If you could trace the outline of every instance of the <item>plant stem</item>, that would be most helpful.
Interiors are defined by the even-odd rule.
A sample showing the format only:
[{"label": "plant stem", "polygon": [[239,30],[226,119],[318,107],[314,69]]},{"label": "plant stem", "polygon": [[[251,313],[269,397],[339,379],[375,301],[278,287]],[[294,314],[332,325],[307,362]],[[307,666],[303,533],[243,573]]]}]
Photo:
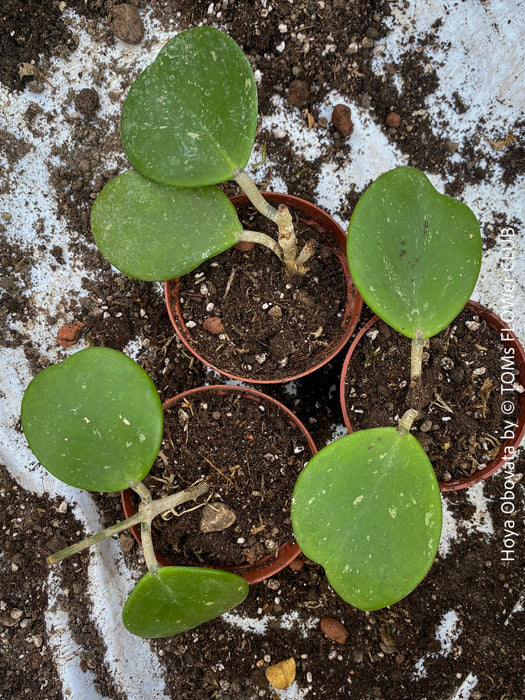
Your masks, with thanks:
[{"label": "plant stem", "polygon": [[408,434],[412,426],[413,422],[416,418],[418,414],[418,411],[414,409],[408,409],[404,414],[398,424],[397,431],[401,436]]},{"label": "plant stem", "polygon": [[251,177],[243,170],[236,170],[233,174],[233,178],[237,183],[241,189],[259,212],[274,222],[279,212],[263,198]]},{"label": "plant stem", "polygon": [[282,261],[283,257],[282,250],[277,241],[276,241],[268,235],[261,232],[244,230],[243,233],[237,234],[238,240],[243,241],[257,243],[261,244],[272,250]]},{"label": "plant stem", "polygon": [[152,537],[151,526],[151,521],[141,521],[141,542],[145,560],[149,573],[155,573],[158,568],[158,563],[155,554]]},{"label": "plant stem", "polygon": [[411,344],[411,381],[418,380],[421,378],[422,370],[422,358],[425,339],[421,331],[418,329],[415,338],[412,339]]},{"label": "plant stem", "polygon": [[[141,542],[147,568],[150,573],[155,573],[158,568],[158,563],[156,558],[152,539],[151,524],[151,520],[141,521]],[[131,482],[131,488],[141,497],[141,503],[139,507],[139,512],[143,511],[152,501],[151,491],[141,482]]]},{"label": "plant stem", "polygon": [[275,223],[278,227],[278,244],[282,252],[282,256],[279,256],[283,261],[289,273],[294,273],[298,272],[303,274],[307,271],[304,265],[305,260],[298,261],[297,240],[291,215],[287,206],[281,203],[277,210],[268,203],[262,196],[251,177],[243,170],[238,170],[233,173],[233,178],[237,183],[258,211]]},{"label": "plant stem", "polygon": [[47,557],[46,561],[51,565],[63,560],[101,541],[119,533],[134,525],[144,522],[151,522],[156,516],[190,500],[195,500],[208,490],[208,484],[203,481],[183,491],[165,497],[147,504],[143,504],[140,510],[129,518],[88,537],[81,541]]}]

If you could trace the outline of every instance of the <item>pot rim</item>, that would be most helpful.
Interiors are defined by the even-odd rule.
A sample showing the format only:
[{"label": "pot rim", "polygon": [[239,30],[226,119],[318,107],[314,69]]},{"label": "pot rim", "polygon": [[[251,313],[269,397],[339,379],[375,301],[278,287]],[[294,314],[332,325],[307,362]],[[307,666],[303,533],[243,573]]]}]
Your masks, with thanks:
[{"label": "pot rim", "polygon": [[[234,572],[241,576],[250,584],[255,583],[270,577],[290,564],[300,553],[300,548],[295,542],[287,541],[280,546],[276,558],[271,553],[253,564],[246,563],[223,566],[207,565],[208,568],[218,568]],[[317,454],[317,448],[313,439],[308,430],[295,414],[278,400],[254,388],[230,385],[208,385],[194,388],[184,391],[162,403],[163,409],[189,396],[211,390],[225,393],[229,392],[244,393],[249,400],[271,402],[285,412],[289,419],[303,434],[306,439],[312,455]],[[126,519],[136,512],[132,502],[132,489],[121,490],[121,500]],[[136,542],[141,546],[140,526],[132,526],[130,529]],[[159,552],[154,551],[158,562],[161,566],[173,566]],[[194,562],[188,562],[188,566],[201,564]]]},{"label": "pot rim", "polygon": [[[504,457],[506,448],[512,446],[515,450],[520,444],[525,434],[525,398],[521,398],[520,403],[520,409],[517,419],[518,427],[513,437],[502,442],[497,455],[482,469],[475,472],[470,476],[445,482],[438,481],[439,487],[442,492],[456,491],[470,487],[486,479],[500,469],[506,461]],[[464,308],[471,310],[489,323],[498,333],[501,343],[514,347],[514,361],[518,372],[517,377],[521,384],[525,386],[525,351],[515,334],[504,322],[499,316],[477,301],[469,300]],[[339,388],[341,408],[345,425],[349,432],[354,432],[350,419],[345,400],[345,389],[346,379],[351,358],[358,344],[363,336],[379,318],[376,314],[369,320],[357,334],[349,348],[342,369]],[[505,332],[505,339],[501,338],[501,331]]]},{"label": "pot rim", "polygon": [[[311,367],[295,375],[271,379],[261,379],[233,374],[212,364],[213,358],[204,356],[195,347],[192,336],[183,319],[180,307],[178,294],[179,278],[165,281],[164,286],[165,303],[171,323],[180,339],[187,349],[204,364],[227,378],[258,385],[286,383],[311,374],[332,360],[344,347],[354,331],[360,317],[363,301],[351,278],[345,251],[346,235],[343,229],[329,214],[312,203],[293,195],[264,191],[260,194],[267,200],[285,204],[298,210],[310,217],[304,221],[321,227],[335,238],[338,247],[330,246],[338,259],[346,279],[346,298],[341,326],[346,328],[340,339]],[[245,194],[241,193],[229,198],[235,206],[250,202]]]}]

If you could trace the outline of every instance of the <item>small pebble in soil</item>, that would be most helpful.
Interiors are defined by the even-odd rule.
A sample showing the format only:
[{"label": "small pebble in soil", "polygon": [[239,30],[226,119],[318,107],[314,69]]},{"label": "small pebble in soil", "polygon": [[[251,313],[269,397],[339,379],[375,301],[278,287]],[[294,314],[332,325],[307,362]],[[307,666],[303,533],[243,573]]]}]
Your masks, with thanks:
[{"label": "small pebble in soil", "polygon": [[394,128],[398,129],[401,124],[401,118],[399,114],[395,112],[391,112],[387,115],[386,119],[386,123],[389,128]]},{"label": "small pebble in soil", "polygon": [[354,127],[351,117],[351,112],[349,107],[342,104],[337,104],[333,110],[331,120],[334,126],[341,135],[345,137],[349,136],[353,133]]},{"label": "small pebble in soil", "polygon": [[342,623],[338,620],[329,616],[324,616],[320,622],[320,626],[323,633],[330,639],[340,644],[344,644],[346,641],[348,636],[348,632]]},{"label": "small pebble in soil", "polygon": [[301,571],[304,567],[304,560],[302,557],[298,557],[295,559],[289,564],[289,568],[293,570],[294,571]]},{"label": "small pebble in soil", "polygon": [[234,245],[234,248],[242,252],[250,252],[255,247],[255,243],[254,242],[246,241],[240,241]]},{"label": "small pebble in soil", "polygon": [[133,548],[134,544],[134,540],[132,536],[128,533],[125,532],[120,534],[119,539],[119,544],[122,552],[127,553],[125,552],[130,552]]},{"label": "small pebble in soil", "polygon": [[91,117],[96,113],[100,105],[99,95],[93,88],[85,88],[76,93],[74,100],[75,106],[78,111],[86,116]]},{"label": "small pebble in soil", "polygon": [[237,519],[235,512],[225,504],[221,502],[213,502],[206,505],[202,510],[202,514],[200,524],[200,530],[205,533],[215,532],[219,532],[224,530],[231,526]]},{"label": "small pebble in soil", "polygon": [[209,317],[203,321],[203,329],[214,335],[218,335],[224,332],[225,328],[222,321],[220,317]]},{"label": "small pebble in soil", "polygon": [[129,4],[120,4],[113,7],[111,29],[116,37],[129,44],[138,44],[142,41],[144,34],[144,24],[137,9],[133,6]]},{"label": "small pebble in soil", "polygon": [[77,341],[79,337],[81,329],[83,328],[85,324],[79,321],[75,321],[75,322],[62,326],[57,333],[56,339],[59,344],[64,347],[68,347],[74,345]]},{"label": "small pebble in soil", "polygon": [[470,330],[474,332],[478,330],[480,328],[481,324],[480,322],[471,320],[467,320],[465,323],[466,327]]}]

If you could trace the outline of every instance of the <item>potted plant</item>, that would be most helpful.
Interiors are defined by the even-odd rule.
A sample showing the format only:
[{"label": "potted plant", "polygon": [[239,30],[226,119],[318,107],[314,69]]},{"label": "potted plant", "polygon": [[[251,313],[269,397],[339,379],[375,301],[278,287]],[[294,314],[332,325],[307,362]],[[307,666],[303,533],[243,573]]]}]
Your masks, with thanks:
[{"label": "potted plant", "polygon": [[[166,299],[177,331],[192,350],[196,341],[178,306],[177,285],[170,281],[192,271],[205,261],[240,243],[260,243],[275,257],[283,271],[279,291],[282,304],[257,299],[258,308],[266,304],[264,320],[269,329],[251,363],[257,372],[249,380],[258,381],[257,371],[264,374],[261,381],[283,381],[312,369],[299,366],[290,374],[290,352],[277,359],[279,376],[264,371],[271,337],[282,334],[288,323],[288,308],[301,302],[302,285],[317,274],[308,270],[317,257],[335,286],[338,277],[343,298],[325,303],[303,296],[307,313],[314,317],[315,328],[308,327],[303,345],[309,349],[313,369],[322,365],[342,348],[356,324],[362,302],[351,281],[341,249],[345,233],[316,208],[288,196],[263,196],[245,170],[253,145],[257,126],[257,95],[254,74],[240,47],[227,35],[212,27],[202,26],[179,33],[164,46],[153,63],[140,74],[130,88],[122,109],[121,130],[123,146],[135,170],[122,173],[106,184],[94,203],[90,219],[95,241],[102,255],[126,275],[145,280],[166,281]],[[216,186],[233,178],[265,221],[271,223],[276,234],[245,229],[228,197]],[[224,327],[215,302],[206,300],[207,336],[218,335],[220,343],[232,346],[234,327]],[[326,321],[316,322],[321,309],[340,304],[329,335]],[[218,358],[209,359],[202,350],[198,356],[222,372]],[[308,225],[305,242],[300,244],[297,223]],[[328,263],[314,253],[318,245],[332,256]],[[233,272],[220,296],[223,303],[234,281]],[[231,350],[238,357],[249,351],[240,343]],[[233,292],[229,296],[235,306],[241,301]],[[293,205],[300,213],[294,217],[287,205]],[[253,335],[254,325],[243,336]],[[316,280],[308,289],[316,289]],[[298,334],[298,327],[289,332]]]},{"label": "potted plant", "polygon": [[[155,501],[144,483],[161,446],[164,418],[158,394],[146,373],[132,359],[110,348],[87,348],[40,372],[27,387],[22,403],[21,420],[28,443],[40,462],[56,477],[77,488],[109,492],[130,488],[141,498],[138,511],[124,521],[48,557],[51,565],[127,528],[141,524],[141,540],[148,572],[139,580],[123,607],[123,622],[129,631],[145,638],[173,635],[216,617],[243,601],[248,591],[248,582],[236,573],[214,568],[190,566],[159,566],[152,539],[152,519],[208,492],[207,482],[199,480],[187,488]],[[353,604],[366,609],[389,604],[407,593],[426,572],[436,551],[441,524],[439,490],[427,457],[409,432],[411,412],[394,428],[358,432],[334,443],[312,458],[297,480],[293,498],[292,515],[293,529],[308,555],[322,559],[334,588]],[[348,516],[355,511],[359,515],[350,546],[347,534]],[[321,542],[321,558],[311,542],[312,536]],[[190,401],[180,404],[191,413]],[[221,387],[222,392],[238,390],[234,387]],[[366,572],[364,584],[360,578]]]},{"label": "potted plant", "polygon": [[481,262],[481,239],[477,220],[465,205],[437,193],[424,174],[413,168],[402,167],[380,176],[362,195],[353,213],[349,229],[347,250],[350,267],[357,286],[368,305],[392,327],[411,339],[410,361],[406,362],[408,391],[405,411],[396,427],[379,427],[355,432],[330,444],[313,457],[299,477],[292,501],[292,522],[297,541],[307,556],[322,564],[333,587],[346,601],[361,609],[372,610],[392,604],[407,595],[425,576],[436,554],[440,536],[442,519],[440,492],[434,471],[426,453],[410,431],[424,400],[424,387],[421,377],[425,341],[445,328],[465,304],[476,282]]},{"label": "potted plant", "polygon": [[[293,413],[281,403],[255,389],[231,385],[212,385],[190,389],[164,402],[164,435],[160,456],[144,482],[157,499],[194,480],[196,474],[205,478],[213,495],[207,505],[182,519],[169,513],[157,519],[155,526],[155,548],[158,562],[164,566],[179,563],[219,566],[239,574],[250,584],[268,578],[289,564],[300,553],[287,523],[290,498],[296,478],[305,463],[316,451],[315,443],[306,429]],[[129,518],[136,510],[136,494],[128,488],[122,495],[124,514]],[[141,544],[140,527],[131,527],[134,538]]]},{"label": "potted plant", "polygon": [[[199,566],[160,566],[152,542],[152,520],[208,493],[208,481],[198,478],[191,485],[155,500],[144,482],[156,459],[163,435],[164,413],[155,387],[143,369],[124,354],[108,348],[87,348],[40,372],[31,382],[24,393],[21,412],[22,426],[29,445],[40,462],[57,478],[75,487],[100,492],[113,492],[131,488],[141,500],[138,510],[125,520],[48,557],[48,563],[54,564],[106,538],[140,525],[140,538],[148,571],[135,586],[124,606],[123,621],[129,631],[142,637],[161,637],[178,633],[211,619],[239,604],[247,596],[248,584],[268,576],[289,563],[299,553],[296,545],[288,543],[272,558],[259,562],[239,575],[235,571]],[[273,403],[280,412],[281,404],[252,390],[220,386],[221,394],[241,393],[266,410]],[[312,453],[316,447],[303,426],[295,418],[288,431],[298,433]],[[285,410],[282,420],[291,423],[292,414]],[[182,405],[192,410],[188,397],[184,395]],[[206,387],[196,391],[200,395],[211,390]]]},{"label": "potted plant", "polygon": [[[501,466],[508,450],[517,448],[525,428],[525,407],[516,388],[507,382],[505,397],[498,391],[503,368],[511,371],[505,376],[525,376],[525,355],[515,336],[502,320],[477,303],[467,302],[477,280],[481,263],[481,239],[476,217],[464,204],[437,192],[423,173],[413,168],[400,167],[381,176],[362,194],[349,224],[347,254],[352,275],[364,299],[376,315],[356,337],[347,355],[341,379],[341,402],[347,428],[360,421],[368,428],[372,425],[372,411],[377,409],[384,420],[393,420],[407,408],[417,408],[417,435],[426,448],[431,446],[442,490],[467,487],[490,475]],[[453,476],[456,464],[465,453],[472,462],[468,476]],[[485,428],[481,440],[473,437],[478,421],[493,420],[492,428]],[[461,419],[466,439],[458,439],[451,431]],[[383,384],[375,390],[367,389],[372,373]],[[502,414],[505,399],[512,399],[513,411]],[[491,358],[498,376],[489,375]],[[383,335],[377,335],[382,326],[376,323],[378,316],[383,322]],[[357,372],[366,378],[353,377]],[[361,416],[369,408],[370,415]]]}]

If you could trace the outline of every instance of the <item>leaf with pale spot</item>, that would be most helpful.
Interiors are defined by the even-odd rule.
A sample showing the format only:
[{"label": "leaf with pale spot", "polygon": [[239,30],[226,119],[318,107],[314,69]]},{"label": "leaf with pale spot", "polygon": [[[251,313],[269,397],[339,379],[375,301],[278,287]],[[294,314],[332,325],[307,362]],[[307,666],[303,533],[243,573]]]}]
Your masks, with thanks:
[{"label": "leaf with pale spot", "polygon": [[216,186],[193,188],[168,187],[149,180],[135,171],[129,171],[118,175],[105,185],[96,200],[91,213],[91,225],[95,241],[102,255],[118,269],[129,276],[143,280],[158,281],[172,279],[186,274],[208,259],[232,247],[237,241],[242,229],[234,207],[226,195]]},{"label": "leaf with pale spot", "polygon": [[291,511],[293,528],[298,544],[307,557],[323,565],[332,587],[346,601],[363,610],[379,609],[396,602],[412,591],[426,575],[435,557],[440,537],[442,518],[440,494],[434,471],[423,449],[411,434],[400,435],[395,428],[380,428],[353,433],[330,444],[313,457],[300,474],[294,491]]},{"label": "leaf with pale spot", "polygon": [[21,411],[22,426],[30,448],[44,467],[63,482],[85,490],[113,492],[128,488],[131,481],[139,482],[147,475],[159,451],[163,432],[163,413],[160,398],[149,376],[139,365],[121,352],[108,348],[96,347],[79,351],[60,363],[44,369],[31,381],[24,394]]},{"label": "leaf with pale spot", "polygon": [[234,40],[224,33],[210,26],[204,26],[183,31],[167,42],[153,63],[140,74],[129,90],[122,112],[121,131],[124,149],[134,167],[145,176],[163,184],[190,187],[217,184],[231,178],[235,170],[244,168],[252,150],[257,124],[257,91],[252,69],[242,50]]}]

